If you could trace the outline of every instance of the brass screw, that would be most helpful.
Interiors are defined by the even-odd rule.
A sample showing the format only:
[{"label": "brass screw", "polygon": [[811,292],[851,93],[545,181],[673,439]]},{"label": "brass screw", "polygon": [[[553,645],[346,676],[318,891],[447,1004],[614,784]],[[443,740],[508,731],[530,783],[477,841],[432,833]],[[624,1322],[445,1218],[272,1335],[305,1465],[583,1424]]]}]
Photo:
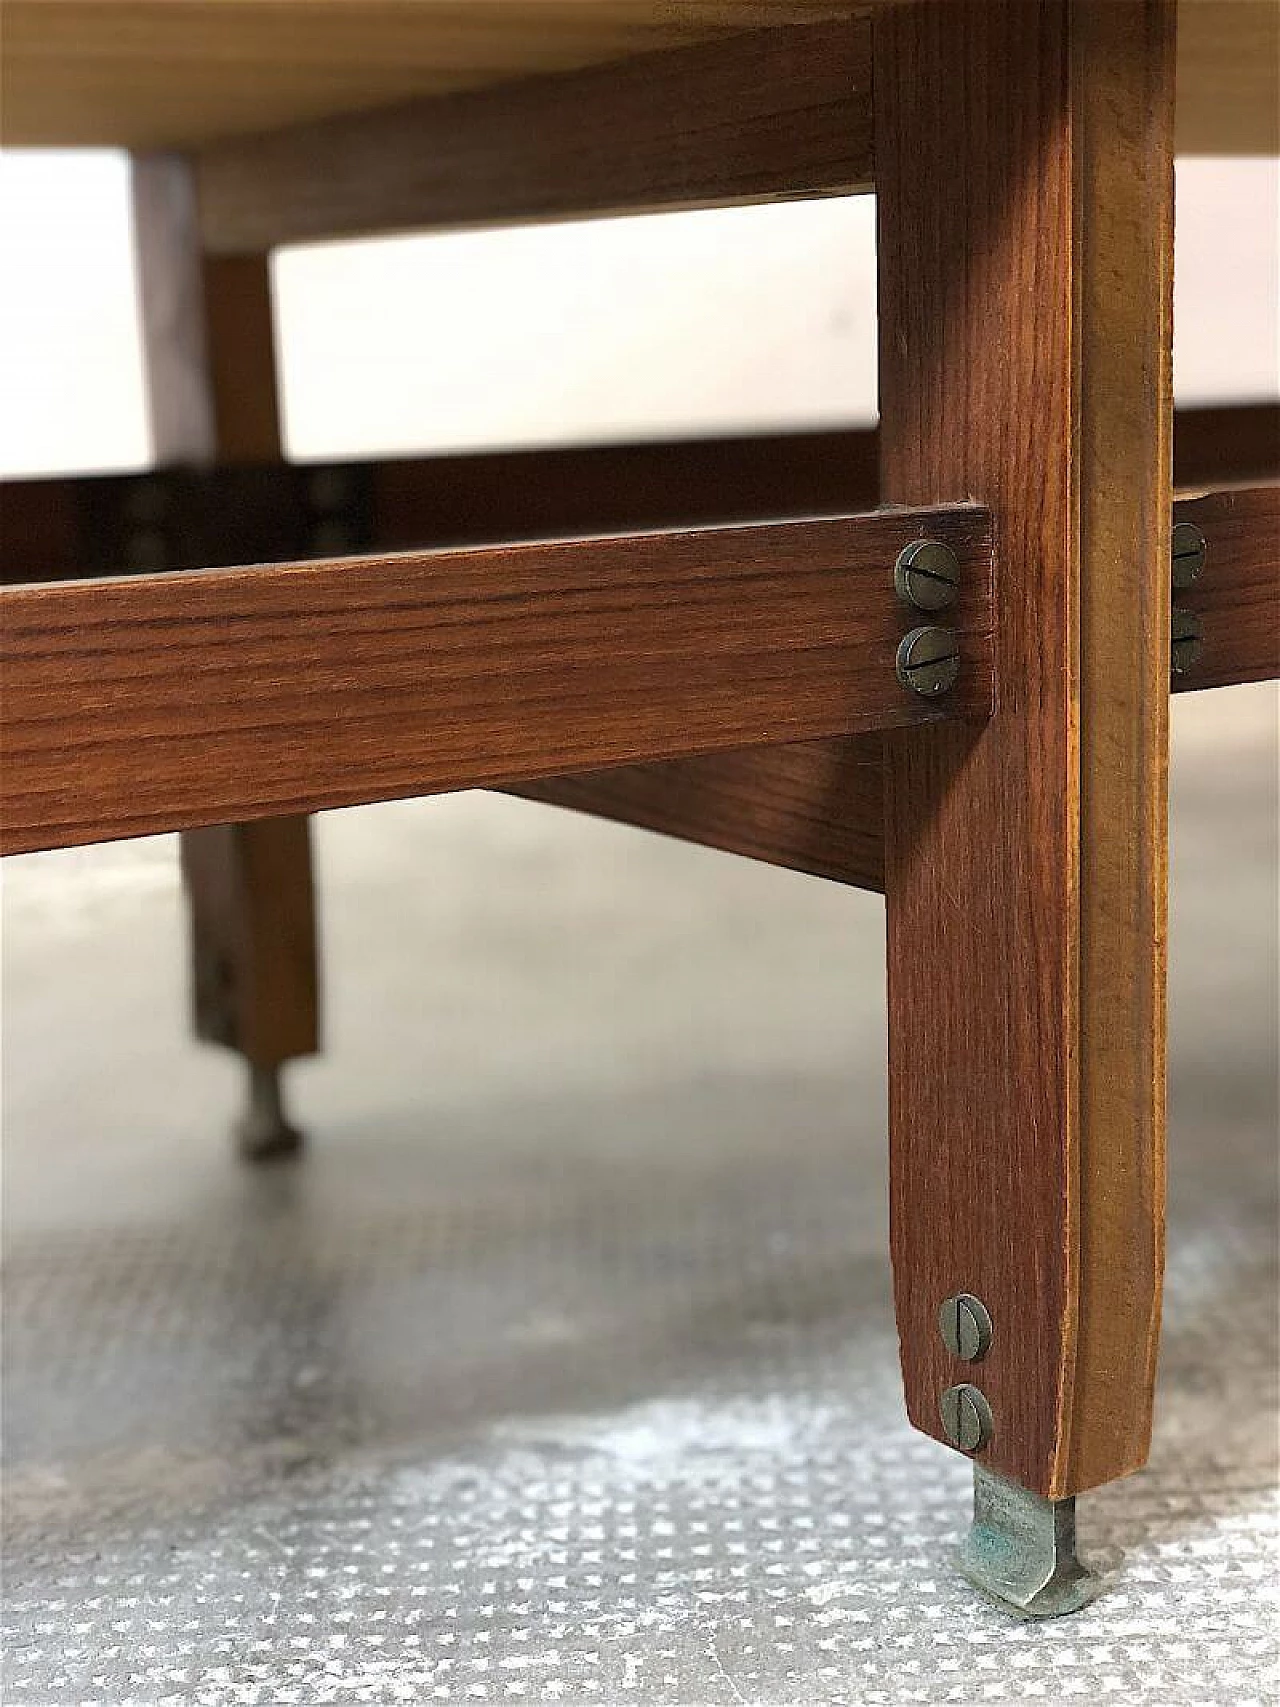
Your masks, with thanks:
[{"label": "brass screw", "polygon": [[895,589],[900,599],[911,607],[926,612],[940,611],[951,606],[957,598],[960,576],[959,560],[953,550],[944,543],[929,539],[920,539],[909,544],[898,557],[894,572]]},{"label": "brass screw", "polygon": [[981,1301],[974,1294],[960,1293],[946,1300],[939,1310],[939,1326],[943,1342],[952,1355],[968,1362],[978,1362],[990,1348],[993,1335],[993,1324],[989,1313]]},{"label": "brass screw", "polygon": [[940,1410],[943,1428],[948,1440],[962,1451],[974,1454],[991,1439],[994,1423],[989,1403],[981,1390],[972,1384],[964,1383],[949,1388],[941,1395]]},{"label": "brass screw", "polygon": [[941,627],[927,626],[914,629],[904,637],[898,649],[896,660],[896,673],[901,684],[910,691],[928,698],[941,696],[954,686],[959,674],[960,664],[958,638],[954,631]]},{"label": "brass screw", "polygon": [[1198,578],[1204,566],[1207,550],[1207,542],[1201,530],[1192,523],[1180,522],[1173,526],[1171,544],[1172,568],[1172,583],[1175,590],[1183,591],[1191,587]]},{"label": "brass screw", "polygon": [[1192,670],[1198,662],[1202,651],[1203,627],[1201,620],[1195,613],[1175,607],[1172,613],[1171,664],[1172,672],[1177,675],[1185,674]]}]

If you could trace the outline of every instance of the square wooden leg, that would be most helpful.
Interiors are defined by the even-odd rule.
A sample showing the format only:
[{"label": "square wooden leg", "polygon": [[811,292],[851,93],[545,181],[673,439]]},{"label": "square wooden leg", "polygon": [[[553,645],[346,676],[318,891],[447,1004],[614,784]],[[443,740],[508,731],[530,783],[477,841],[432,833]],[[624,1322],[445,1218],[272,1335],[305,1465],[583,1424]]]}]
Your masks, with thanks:
[{"label": "square wooden leg", "polygon": [[[892,1242],[904,1378],[910,1419],[1016,1489],[1055,1503],[1142,1465],[1149,1439],[1163,1257],[1166,809],[1170,562],[1173,5],[1166,0],[947,0],[884,9],[875,22],[883,498],[894,503],[971,497],[993,508],[1000,564],[995,604],[999,706],[990,724],[888,737],[886,791]],[[977,1297],[992,1320],[988,1347],[951,1349],[939,1315],[961,1294]]]}]

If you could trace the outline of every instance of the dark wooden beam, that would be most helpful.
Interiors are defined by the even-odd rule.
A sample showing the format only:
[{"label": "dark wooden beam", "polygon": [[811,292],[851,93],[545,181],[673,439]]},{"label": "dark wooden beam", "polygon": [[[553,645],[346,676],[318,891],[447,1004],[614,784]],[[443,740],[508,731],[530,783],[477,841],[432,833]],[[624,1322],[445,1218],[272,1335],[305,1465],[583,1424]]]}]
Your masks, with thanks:
[{"label": "dark wooden beam", "polygon": [[410,230],[487,225],[830,195],[868,189],[872,176],[869,26],[863,17],[741,33],[716,41],[655,51],[615,62],[314,122],[212,145],[197,156],[202,239],[211,254],[257,253],[278,244]]},{"label": "dark wooden beam", "polygon": [[[22,587],[2,593],[3,851],[20,851],[522,780],[619,764],[989,714],[991,548],[984,512],[957,507],[768,526],[644,535],[456,553],[422,554]],[[962,592],[953,617],[965,661],[958,687],[941,703],[920,698],[898,685],[893,655],[911,619],[893,595],[891,567],[901,548],[923,532],[952,541],[962,564]]]},{"label": "dark wooden beam", "polygon": [[[874,426],[766,435],[487,453],[371,464],[367,497],[374,542],[381,549],[404,549],[427,544],[467,544],[500,538],[557,537],[589,532],[772,519],[787,516],[848,514],[879,502],[879,433]],[[1280,402],[1187,407],[1175,414],[1174,489],[1207,489],[1280,480]]]},{"label": "dark wooden beam", "polygon": [[[624,531],[851,513],[878,503],[878,433],[870,428],[465,454],[334,465],[277,464],[122,476],[107,475],[0,482],[0,580],[11,583],[106,573],[149,567],[158,532],[167,567],[200,567],[254,560],[277,561],[354,549],[393,551]],[[1204,488],[1280,479],[1280,403],[1256,403],[1180,410],[1175,421],[1175,486]]]},{"label": "dark wooden beam", "polygon": [[1280,485],[1229,491],[1175,504],[1174,520],[1192,523],[1202,531],[1206,542],[1204,566],[1192,587],[1174,592],[1174,607],[1199,619],[1202,635],[1198,660],[1183,674],[1174,674],[1173,689],[1184,691],[1280,678]]},{"label": "dark wooden beam", "polygon": [[1174,494],[1198,488],[1216,488],[1230,484],[1245,485],[1280,480],[1280,401],[1260,401],[1178,408],[1174,416]]},{"label": "dark wooden beam", "polygon": [[[2,487],[0,564],[9,579],[37,581],[103,571],[127,553],[138,514],[159,530],[172,568],[245,559],[284,560],[313,543],[398,548],[428,544],[433,525],[448,539],[482,537],[484,517],[553,533],[579,525],[612,501],[614,517],[641,526],[667,517],[694,522],[741,511],[750,519],[752,503],[804,494],[814,510],[836,505],[842,490],[865,491],[875,434],[833,433],[599,449],[528,453],[323,468],[289,467],[7,483]],[[880,888],[879,741],[854,738],[844,744],[802,743],[556,778],[523,787],[525,794],[864,887]],[[1197,522],[1209,540],[1206,568],[1195,587],[1177,598],[1205,624],[1205,648],[1198,666],[1171,682],[1178,692],[1280,675],[1276,636],[1280,631],[1280,488],[1259,488],[1178,501],[1174,517]],[[1233,445],[1238,469],[1264,462],[1276,410],[1267,405],[1180,415],[1179,432],[1190,422],[1202,473],[1211,468],[1215,445]],[[681,481],[680,470],[691,465],[706,479]]]},{"label": "dark wooden beam", "polygon": [[807,515],[840,515],[874,507],[878,499],[878,435],[869,428],[473,454],[436,459],[388,461],[374,466],[370,489],[371,519],[378,541],[395,550],[425,543],[476,543],[497,537],[564,537],[592,532],[689,525],[713,525]]}]

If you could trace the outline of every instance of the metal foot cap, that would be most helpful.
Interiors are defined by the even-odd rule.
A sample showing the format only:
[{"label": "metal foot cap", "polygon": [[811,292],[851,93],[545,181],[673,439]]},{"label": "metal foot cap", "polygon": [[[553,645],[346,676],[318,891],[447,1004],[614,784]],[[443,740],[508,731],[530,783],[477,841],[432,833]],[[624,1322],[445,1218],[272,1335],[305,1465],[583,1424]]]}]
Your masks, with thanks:
[{"label": "metal foot cap", "polygon": [[1097,1595],[1102,1583],[1076,1556],[1075,1499],[1051,1501],[975,1464],[974,1519],[956,1558],[961,1576],[1013,1616],[1031,1620],[1059,1616],[1078,1611]]},{"label": "metal foot cap", "polygon": [[234,1137],[238,1154],[247,1161],[262,1162],[296,1155],[303,1146],[303,1134],[287,1120],[284,1111],[280,1069],[275,1066],[265,1067],[250,1062],[249,1077],[249,1095],[247,1109],[234,1126]]}]

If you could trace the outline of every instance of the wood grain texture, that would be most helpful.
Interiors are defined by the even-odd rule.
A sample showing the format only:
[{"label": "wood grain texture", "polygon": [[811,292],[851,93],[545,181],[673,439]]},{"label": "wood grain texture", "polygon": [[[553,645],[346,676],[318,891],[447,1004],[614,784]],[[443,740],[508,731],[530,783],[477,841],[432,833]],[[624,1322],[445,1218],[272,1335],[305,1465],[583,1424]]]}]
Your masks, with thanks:
[{"label": "wood grain texture", "polygon": [[1195,523],[1206,536],[1206,564],[1195,586],[1174,594],[1175,605],[1200,617],[1203,627],[1203,651],[1192,672],[1172,678],[1175,692],[1280,678],[1280,485],[1216,493],[1175,504],[1175,519]]},{"label": "wood grain texture", "polygon": [[[867,889],[883,890],[883,823],[878,736],[835,742],[799,743],[591,772],[525,784],[512,792]],[[640,447],[656,453],[633,491],[626,491],[627,452],[535,453],[459,459],[466,470],[456,508],[435,512],[429,497],[454,490],[442,475],[454,462],[387,465],[396,500],[388,517],[375,501],[369,521],[378,547],[430,546],[433,525],[448,537],[480,529],[482,495],[493,489],[499,520],[528,521],[532,532],[556,514],[594,513],[644,522],[671,511],[671,521],[700,520],[702,508],[720,503],[726,520],[750,509],[756,453],[753,441],[711,441],[708,445]],[[1280,676],[1280,487],[1236,490],[1175,503],[1174,519],[1196,521],[1208,538],[1208,569],[1200,583],[1177,601],[1206,622],[1207,649],[1196,670],[1171,682],[1176,692]],[[38,581],[98,572],[128,546],[132,496],[155,491],[154,476],[11,482],[0,487],[0,568],[14,580]],[[311,470],[284,467],[182,475],[162,508],[181,512],[184,534],[201,543],[209,564],[217,517],[234,521],[233,540],[257,539],[277,561],[299,551],[315,524],[303,498]],[[816,503],[840,494],[839,449],[847,437],[860,452],[863,436],[833,434],[760,441],[761,454],[777,444],[784,467],[778,497],[794,497],[810,461],[800,449],[816,439],[815,470],[801,490]],[[1241,432],[1229,410],[1195,453],[1207,457],[1253,442],[1252,410]],[[711,476],[706,488],[676,483],[666,502],[651,475],[689,463]],[[509,478],[492,484],[481,478],[490,459],[504,466]],[[359,467],[315,471],[355,477]],[[379,464],[365,468],[378,491]],[[760,462],[757,470],[765,481],[774,462]],[[847,485],[865,489],[856,471]]]},{"label": "wood grain texture", "polygon": [[[564,71],[752,28],[848,17],[882,0],[580,0],[267,0],[6,0],[0,79],[0,131],[6,144],[89,145],[187,149],[211,140],[554,71]],[[1280,94],[1280,23],[1273,0],[1182,0],[1178,72],[1178,147],[1185,153],[1275,153]]]},{"label": "wood grain texture", "polygon": [[675,48],[629,60],[237,139],[205,151],[197,158],[202,239],[212,253],[258,252],[276,244],[413,229],[444,228],[732,204],[866,190],[872,179],[869,26],[859,19],[747,33],[714,43]]},{"label": "wood grain texture", "polygon": [[525,784],[506,791],[780,866],[875,891],[883,890],[883,786],[880,739],[856,737],[838,741],[816,741],[623,767]]},{"label": "wood grain texture", "polygon": [[[210,260],[200,249],[190,168],[180,157],[153,156],[132,161],[132,199],[143,368],[155,460],[163,467],[209,468],[217,458],[276,463],[281,455],[270,277],[266,256]],[[319,1047],[319,972],[309,825],[305,818],[281,818],[271,822],[209,825],[183,834],[180,849],[189,923],[193,1022],[197,1037],[235,1049],[256,1065],[270,1067]],[[176,526],[164,477],[138,480],[128,502],[119,506],[122,552],[142,566],[183,569],[228,559],[218,553],[252,522],[240,505],[204,535],[215,555],[195,558],[196,539]],[[93,549],[105,550],[115,543],[100,514],[81,530]]]},{"label": "wood grain texture", "polygon": [[[3,592],[3,848],[14,851],[521,780],[606,765],[883,728],[951,715],[986,716],[991,704],[989,625],[991,554],[984,513],[960,507],[947,512],[895,511],[839,520],[520,547],[28,587]],[[925,528],[955,544],[965,581],[954,619],[965,661],[958,687],[943,703],[922,700],[897,684],[892,659],[910,620],[891,592],[891,566],[899,551]]]},{"label": "wood grain texture", "polygon": [[[1076,0],[1073,43],[1077,393],[1075,496],[1079,527],[1078,758],[1080,777],[1078,879],[1078,1302],[1061,1475],[1072,1492],[1140,1468],[1149,1452],[1163,1285],[1165,1218],[1167,908],[1172,456],[1172,299],[1174,244],[1175,9],[1170,0]],[[1128,577],[1116,579],[1117,563],[1131,566]]]},{"label": "wood grain texture", "polygon": [[[1167,6],[1116,0],[1019,5],[951,3],[888,11],[876,24],[883,492],[899,502],[976,493],[994,509],[999,546],[998,711],[986,727],[887,738],[886,851],[890,1020],[891,1212],[897,1310],[909,1412],[917,1427],[940,1438],[939,1394],[955,1380],[976,1378],[992,1402],[996,1429],[983,1462],[1052,1498],[1135,1469],[1147,1452],[1162,1259],[1165,829],[1168,681],[1172,15]],[[948,1357],[936,1327],[940,1302],[959,1289],[984,1297],[997,1324],[992,1350],[976,1370]]]},{"label": "wood grain texture", "polygon": [[[881,740],[862,736],[841,742],[811,742],[553,778],[511,792],[866,889],[884,890]],[[1192,673],[1171,678],[1175,692],[1280,678],[1280,486],[1230,491],[1175,503],[1174,519],[1195,522],[1207,536],[1207,568],[1195,587],[1177,595],[1179,607],[1197,612],[1204,625],[1204,653]]]}]

